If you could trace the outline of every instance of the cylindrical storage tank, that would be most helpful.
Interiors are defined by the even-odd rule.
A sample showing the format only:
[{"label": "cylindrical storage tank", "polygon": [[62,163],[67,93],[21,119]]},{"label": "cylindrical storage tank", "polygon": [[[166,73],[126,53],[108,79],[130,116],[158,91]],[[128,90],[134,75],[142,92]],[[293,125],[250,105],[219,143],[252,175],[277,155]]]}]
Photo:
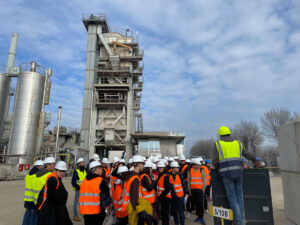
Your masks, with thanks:
[{"label": "cylindrical storage tank", "polygon": [[22,155],[18,161],[18,157],[11,156],[8,161],[9,164],[25,164],[32,163],[33,155],[35,155],[36,149],[37,140],[40,117],[42,106],[42,102],[44,90],[45,76],[35,72],[35,66],[32,62],[31,66],[30,71],[23,71],[19,76],[17,86],[16,95],[12,125],[12,129],[11,134],[9,145],[9,155]]},{"label": "cylindrical storage tank", "polygon": [[5,118],[6,111],[8,102],[9,88],[10,82],[10,78],[6,75],[0,72],[0,139],[2,135],[3,134]]}]

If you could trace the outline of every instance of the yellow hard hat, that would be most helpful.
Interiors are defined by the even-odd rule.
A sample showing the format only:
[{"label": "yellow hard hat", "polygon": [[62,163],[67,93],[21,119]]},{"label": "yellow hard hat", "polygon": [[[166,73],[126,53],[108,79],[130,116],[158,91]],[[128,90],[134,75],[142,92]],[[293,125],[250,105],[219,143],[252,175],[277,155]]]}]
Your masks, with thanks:
[{"label": "yellow hard hat", "polygon": [[229,128],[225,126],[221,126],[218,131],[218,133],[220,136],[232,134],[231,133]]}]

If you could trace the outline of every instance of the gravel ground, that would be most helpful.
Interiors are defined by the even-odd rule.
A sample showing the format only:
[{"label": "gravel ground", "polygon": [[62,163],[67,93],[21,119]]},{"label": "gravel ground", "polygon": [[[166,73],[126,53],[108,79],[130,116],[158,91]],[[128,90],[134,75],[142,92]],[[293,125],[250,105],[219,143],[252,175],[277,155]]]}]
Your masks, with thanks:
[{"label": "gravel ground", "polygon": [[[23,219],[24,211],[23,205],[24,185],[24,181],[2,181],[0,184],[0,191],[1,189],[0,200],[1,203],[0,208],[0,225],[6,225],[21,224]],[[285,225],[284,206],[282,185],[282,181],[281,177],[277,176],[271,176],[271,185],[273,208],[273,213],[274,217],[275,225]],[[69,193],[69,200],[67,205],[71,218],[73,215],[72,204],[74,196],[74,192],[71,187],[70,178],[64,178],[63,181]],[[208,225],[213,225],[213,220],[211,216],[205,213],[205,219]],[[195,215],[191,215],[190,219],[186,219],[186,224],[194,224],[193,220],[197,217]],[[74,225],[83,225],[83,221],[81,222],[74,222]],[[169,224],[173,224],[172,222]]]}]

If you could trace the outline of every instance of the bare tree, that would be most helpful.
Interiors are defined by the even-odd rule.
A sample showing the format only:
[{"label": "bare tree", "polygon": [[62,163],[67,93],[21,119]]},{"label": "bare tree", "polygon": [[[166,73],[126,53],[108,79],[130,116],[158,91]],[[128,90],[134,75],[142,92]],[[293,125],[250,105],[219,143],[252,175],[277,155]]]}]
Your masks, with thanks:
[{"label": "bare tree", "polygon": [[190,155],[191,157],[196,156],[204,156],[206,158],[210,158],[210,152],[213,151],[214,145],[215,140],[212,138],[208,139],[206,139],[198,140],[192,147],[190,151]]},{"label": "bare tree", "polygon": [[262,130],[263,128],[264,133],[266,136],[275,140],[277,140],[277,128],[282,125],[288,122],[289,121],[296,120],[298,116],[299,118],[299,113],[294,113],[294,116],[291,115],[290,111],[284,108],[277,108],[273,109],[267,110],[261,118]]},{"label": "bare tree", "polygon": [[242,121],[238,124],[236,124],[232,130],[232,136],[241,141],[246,149],[248,150],[252,150],[255,155],[258,146],[261,145],[264,139],[263,137],[263,133],[261,132],[260,131],[258,126],[254,123],[241,120]]}]

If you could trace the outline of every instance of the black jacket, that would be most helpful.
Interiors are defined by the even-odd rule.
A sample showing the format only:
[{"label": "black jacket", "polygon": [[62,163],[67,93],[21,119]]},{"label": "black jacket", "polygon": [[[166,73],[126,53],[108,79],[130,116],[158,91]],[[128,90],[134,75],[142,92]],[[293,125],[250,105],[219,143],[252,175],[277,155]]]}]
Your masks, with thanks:
[{"label": "black jacket", "polygon": [[161,200],[170,192],[171,188],[171,186],[169,182],[169,173],[166,171],[162,172],[164,173],[159,173],[158,179],[156,180],[159,180],[161,176],[165,175],[164,174],[168,175],[164,177],[164,187],[165,189],[158,198],[160,200]]},{"label": "black jacket", "polygon": [[[38,220],[38,225],[71,225],[73,224],[69,216],[66,206],[67,201],[68,197],[68,193],[65,188],[60,177],[59,180],[59,185],[57,189],[56,190],[57,184],[57,179],[54,177],[52,177],[48,179],[47,184],[47,198],[42,207],[38,212],[39,215]],[[44,193],[44,188],[43,188],[39,195],[38,204],[36,205],[40,206],[43,193]]]}]

